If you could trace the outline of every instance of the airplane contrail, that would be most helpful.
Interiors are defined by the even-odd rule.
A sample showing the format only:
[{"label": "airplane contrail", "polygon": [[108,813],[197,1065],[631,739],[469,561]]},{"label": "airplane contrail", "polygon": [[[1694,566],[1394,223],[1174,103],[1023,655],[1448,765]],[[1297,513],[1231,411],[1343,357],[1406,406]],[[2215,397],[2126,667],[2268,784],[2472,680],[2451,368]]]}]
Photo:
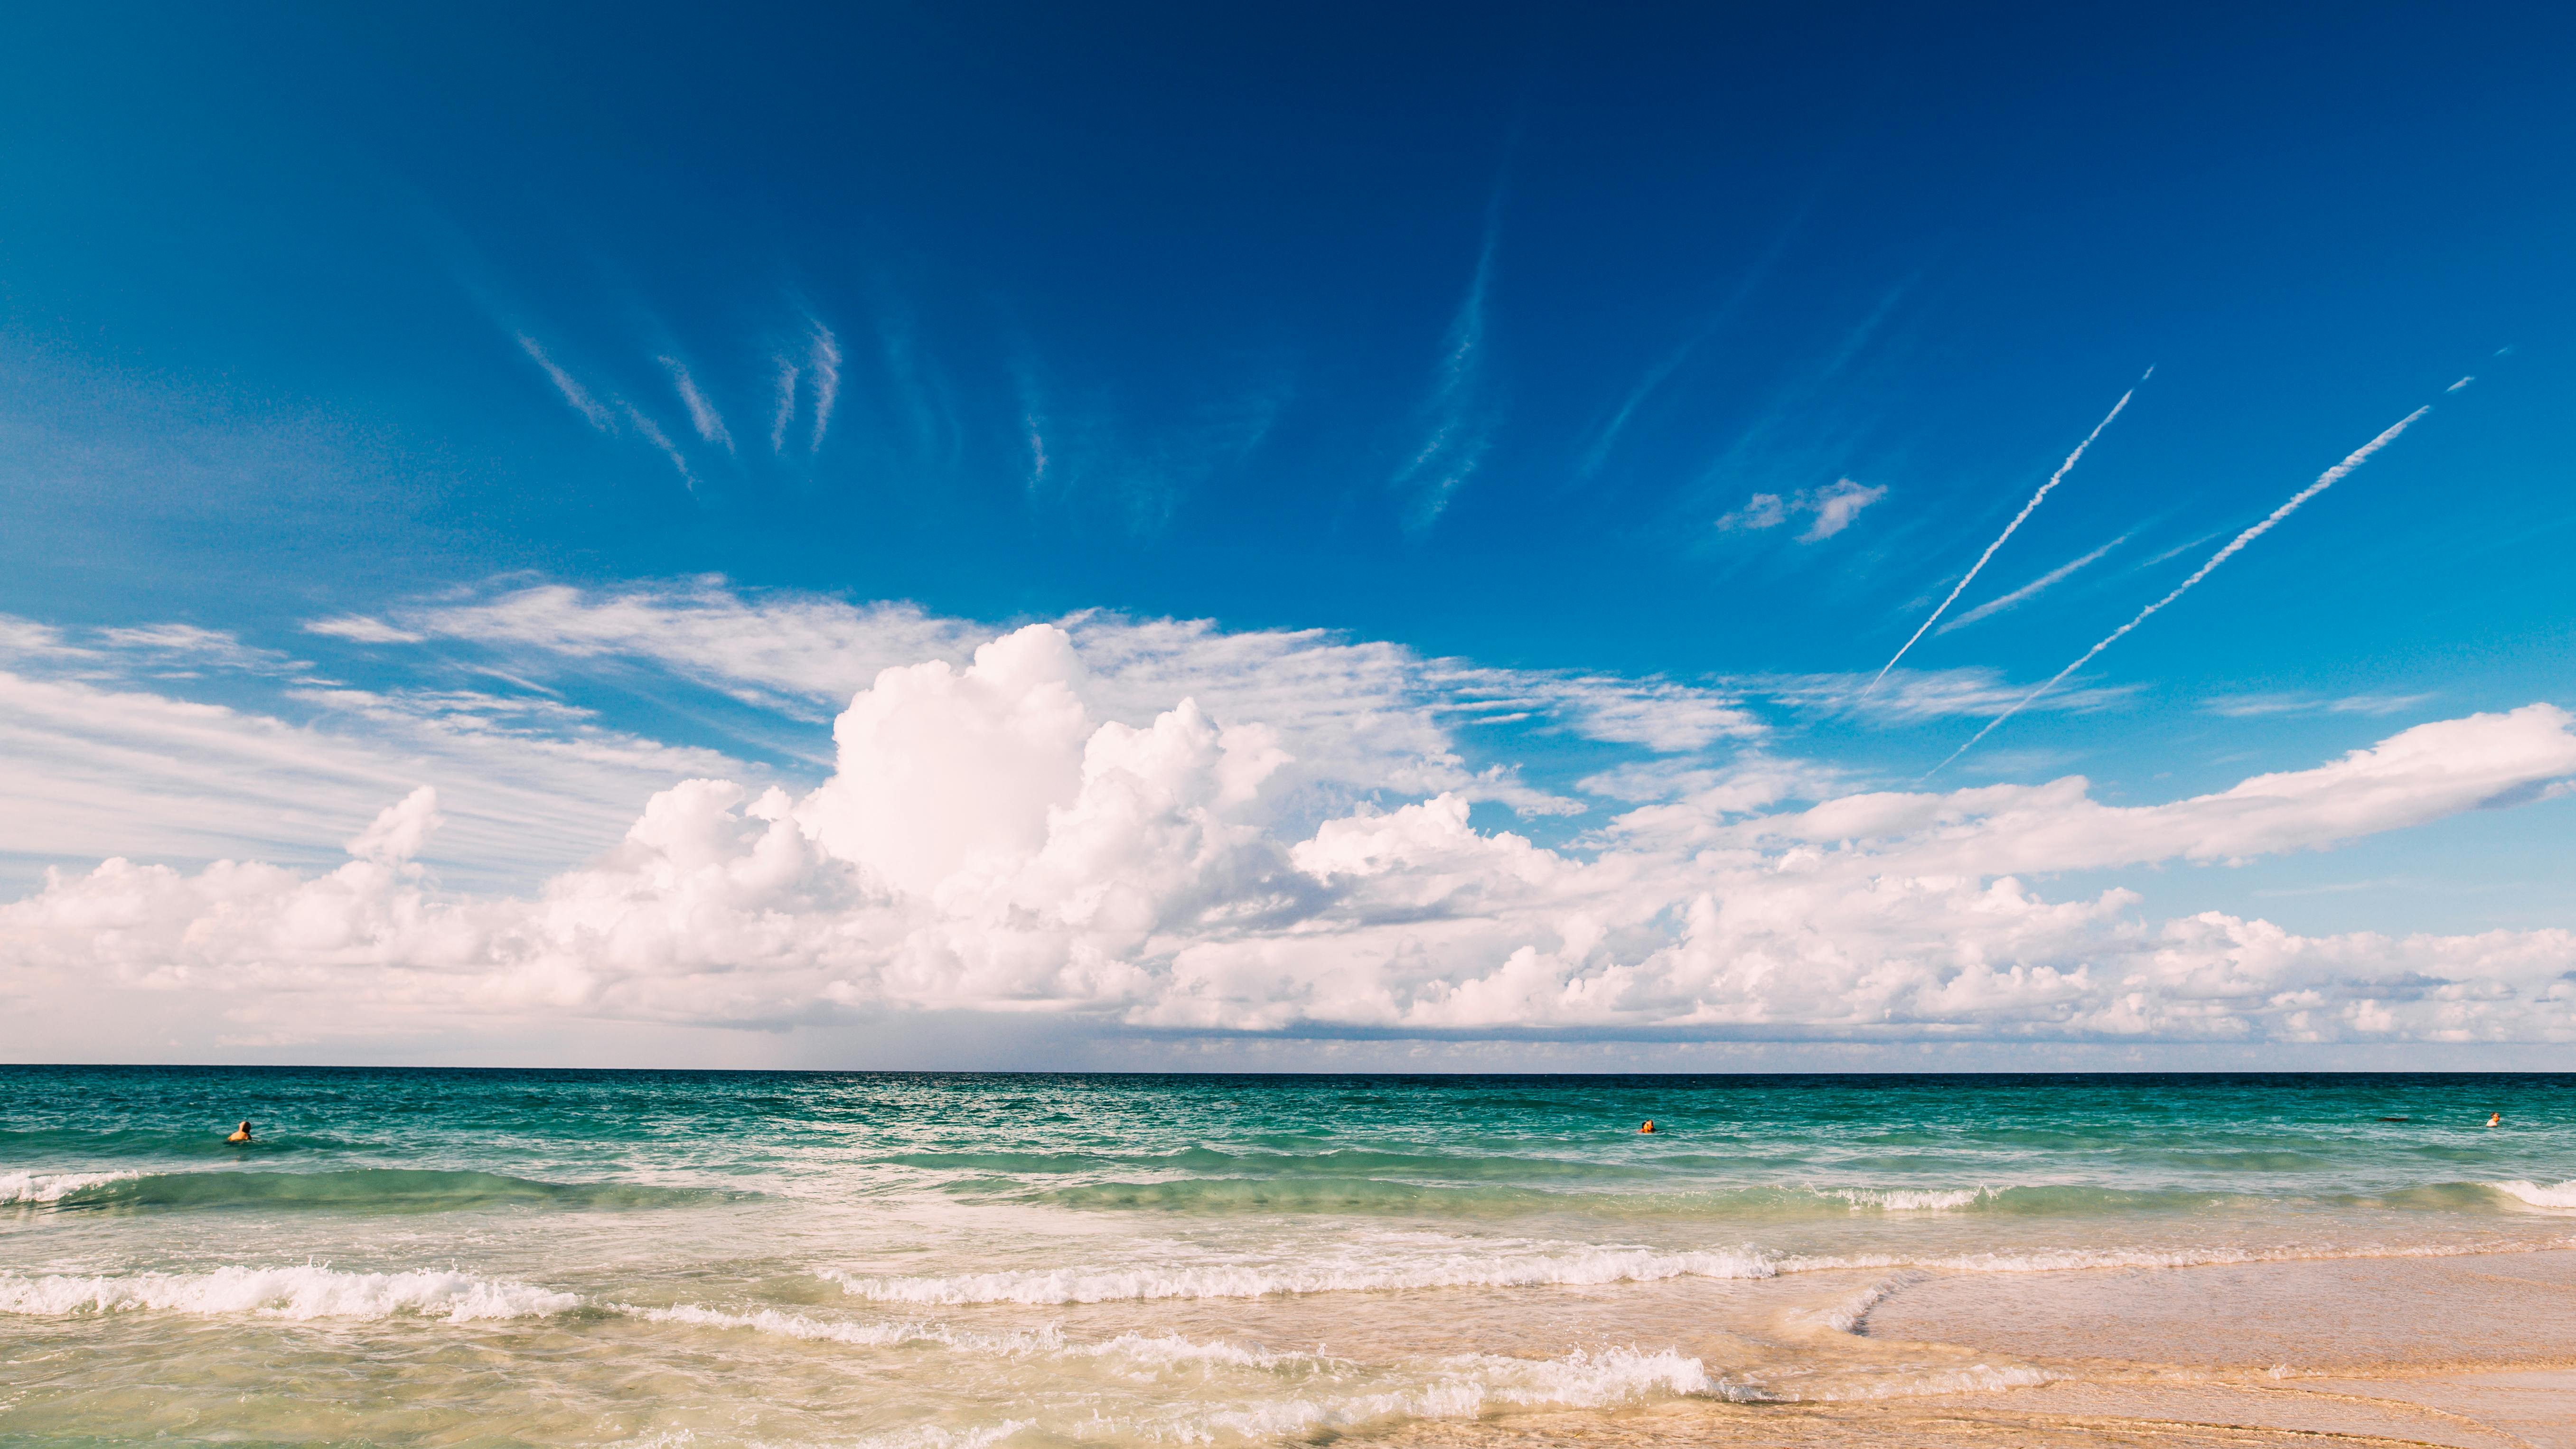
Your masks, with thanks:
[{"label": "airplane contrail", "polygon": [[2225,561],[2315,496],[2352,472],[2433,408],[2429,403],[2415,410],[2342,460],[2262,520],[2242,531],[2167,595],[2149,605],[2039,687],[1992,720],[1950,756],[1921,777],[1927,779],[1966,752],[2007,720],[2101,653],[2108,646],[2189,590]]},{"label": "airplane contrail", "polygon": [[[2089,447],[2121,412],[2134,394],[2134,386],[2118,400],[2110,411],[2075,448],[1984,552],[1959,583],[1860,693],[1865,697],[1939,619],[2000,548],[2071,469]],[[2151,366],[2140,380],[2141,384],[2153,375]]]}]

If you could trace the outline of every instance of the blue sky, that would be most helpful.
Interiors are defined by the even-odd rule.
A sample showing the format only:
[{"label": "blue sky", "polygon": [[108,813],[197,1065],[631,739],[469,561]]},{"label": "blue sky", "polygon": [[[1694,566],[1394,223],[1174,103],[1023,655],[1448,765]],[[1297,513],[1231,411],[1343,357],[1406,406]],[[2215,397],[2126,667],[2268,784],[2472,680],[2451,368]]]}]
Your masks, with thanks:
[{"label": "blue sky", "polygon": [[[1281,705],[1221,647],[1138,641],[1153,621],[1208,621],[1206,639],[1315,637],[1402,656],[1388,704],[1415,733],[1298,784],[1280,847],[1359,800],[1376,810],[1465,789],[1474,827],[1589,857],[1612,815],[1760,765],[1802,775],[1776,801],[2087,778],[2095,801],[2152,807],[2323,764],[2417,726],[2575,699],[2574,152],[2562,91],[2576,23],[2548,7],[1914,11],[1404,7],[441,8],[407,15],[179,6],[29,16],[0,66],[0,594],[22,696],[4,896],[116,855],[192,873],[221,857],[326,871],[375,809],[433,785],[450,824],[418,852],[442,898],[524,896],[613,846],[654,789],[695,774],[810,791],[835,769],[830,722],[879,667],[966,656],[1013,625],[1064,620],[1093,671],[1151,654],[1163,684],[1088,707],[1139,726],[1192,690],[1289,731],[1349,681]],[[2310,934],[2555,930],[2576,924],[2576,809],[2551,780],[2517,775],[2492,804],[2211,869],[2129,859],[2068,868],[2050,892],[2134,891],[2143,922],[2218,910]],[[2424,404],[2429,415],[1926,783],[1922,773],[2345,456]],[[1859,693],[2124,391],[2134,399],[1875,692]],[[220,730],[275,733],[258,757],[133,723],[215,707]],[[799,662],[740,665],[796,633]],[[1141,1030],[1149,1010],[1066,1008]]]}]

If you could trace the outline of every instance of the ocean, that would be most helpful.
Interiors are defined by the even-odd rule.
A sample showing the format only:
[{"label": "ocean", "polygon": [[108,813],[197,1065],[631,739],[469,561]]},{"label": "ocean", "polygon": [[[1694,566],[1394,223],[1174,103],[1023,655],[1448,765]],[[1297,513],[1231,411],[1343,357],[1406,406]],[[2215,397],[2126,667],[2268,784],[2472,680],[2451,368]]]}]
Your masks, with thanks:
[{"label": "ocean", "polygon": [[[0,1068],[0,1438],[12,1444],[245,1443],[985,1446],[1235,1444],[1391,1439],[1577,1413],[1604,1432],[1703,1407],[1812,1426],[1824,1406],[1908,1402],[2010,1405],[2018,1392],[2195,1361],[2214,1373],[2368,1372],[2395,1351],[2365,1310],[2409,1264],[2545,1262],[2576,1243],[2576,1076],[1115,1076],[292,1069]],[[2280,1332],[2187,1308],[2152,1342],[2146,1310],[2085,1318],[2118,1291],[2138,1301],[2210,1269],[2284,1319]],[[2524,1320],[2499,1361],[2533,1361],[2564,1332]]]}]

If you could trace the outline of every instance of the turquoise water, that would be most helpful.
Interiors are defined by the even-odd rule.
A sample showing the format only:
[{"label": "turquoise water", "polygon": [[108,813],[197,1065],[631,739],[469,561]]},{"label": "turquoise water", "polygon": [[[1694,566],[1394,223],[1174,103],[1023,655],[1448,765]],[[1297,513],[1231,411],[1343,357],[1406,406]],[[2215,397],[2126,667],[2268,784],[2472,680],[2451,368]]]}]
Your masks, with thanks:
[{"label": "turquoise water", "polygon": [[[0,1068],[0,1433],[30,1438],[912,1444],[1250,1442],[1543,1405],[1608,1406],[1679,1394],[1820,1399],[2021,1382],[2052,1368],[1891,1354],[1866,1338],[1867,1306],[1925,1275],[2071,1273],[2207,1263],[2518,1251],[2564,1246],[2576,1232],[2576,1076],[1299,1078]],[[256,1141],[221,1140],[245,1116]]]}]

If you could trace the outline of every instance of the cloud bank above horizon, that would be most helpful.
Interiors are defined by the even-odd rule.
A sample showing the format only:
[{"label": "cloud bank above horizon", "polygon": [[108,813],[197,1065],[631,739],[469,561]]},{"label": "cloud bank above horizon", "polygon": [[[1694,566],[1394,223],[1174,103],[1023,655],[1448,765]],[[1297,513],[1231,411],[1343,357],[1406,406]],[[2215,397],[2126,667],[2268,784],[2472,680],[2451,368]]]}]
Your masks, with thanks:
[{"label": "cloud bank above horizon", "polygon": [[[685,749],[518,707],[543,693],[417,696],[321,687],[280,651],[138,629],[88,642],[20,623],[0,690],[62,711],[69,730],[182,728],[235,792],[202,804],[209,820],[260,813],[258,746],[279,795],[328,788],[346,855],[279,865],[252,850],[194,867],[127,859],[64,869],[0,910],[0,976],[12,994],[201,991],[222,999],[228,1040],[284,1044],[585,1020],[770,1031],[942,1011],[1052,1017],[1110,1031],[1230,1035],[1905,1041],[2402,1043],[2576,1040],[2576,931],[2309,935],[2224,910],[2153,916],[2127,884],[2069,885],[2066,876],[2281,857],[2563,793],[2576,773],[2576,719],[2551,702],[2413,725],[2338,758],[2151,805],[2105,803],[2083,777],[1937,791],[1876,789],[1863,773],[1795,753],[1797,711],[1974,717],[2017,695],[2007,682],[1897,674],[1863,699],[1866,678],[1704,682],[1490,669],[1340,637],[1089,614],[1002,630],[902,606],[740,594],[709,580],[600,592],[541,585],[311,622],[312,636],[377,651],[470,645],[484,670],[653,666],[741,704],[783,748]],[[107,673],[140,651],[274,676],[322,713],[300,723],[170,700]],[[465,856],[501,851],[560,794],[583,802],[591,838],[557,820],[552,850],[470,888],[436,862],[461,829]],[[1570,786],[1544,786],[1470,737],[1499,725],[1608,752]],[[2117,700],[2079,689],[2051,698],[2063,710]]]}]

